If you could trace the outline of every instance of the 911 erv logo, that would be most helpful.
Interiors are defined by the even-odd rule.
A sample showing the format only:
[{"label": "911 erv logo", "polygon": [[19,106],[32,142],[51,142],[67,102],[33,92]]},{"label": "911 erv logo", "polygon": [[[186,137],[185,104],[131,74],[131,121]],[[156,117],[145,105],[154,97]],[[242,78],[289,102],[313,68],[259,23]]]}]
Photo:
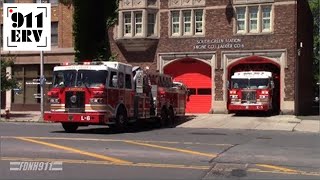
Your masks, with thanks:
[{"label": "911 erv logo", "polygon": [[49,3],[4,3],[3,10],[3,49],[7,51],[51,51],[51,4]]}]

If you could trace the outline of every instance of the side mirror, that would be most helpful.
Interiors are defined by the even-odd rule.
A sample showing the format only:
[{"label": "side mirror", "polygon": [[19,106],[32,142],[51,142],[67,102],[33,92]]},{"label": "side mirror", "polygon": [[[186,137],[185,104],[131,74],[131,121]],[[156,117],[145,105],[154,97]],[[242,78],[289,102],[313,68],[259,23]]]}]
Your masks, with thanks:
[{"label": "side mirror", "polygon": [[275,86],[273,81],[272,80],[270,83],[272,90]]},{"label": "side mirror", "polygon": [[112,85],[113,87],[117,87],[118,85],[118,79],[117,75],[114,75],[112,78]]}]

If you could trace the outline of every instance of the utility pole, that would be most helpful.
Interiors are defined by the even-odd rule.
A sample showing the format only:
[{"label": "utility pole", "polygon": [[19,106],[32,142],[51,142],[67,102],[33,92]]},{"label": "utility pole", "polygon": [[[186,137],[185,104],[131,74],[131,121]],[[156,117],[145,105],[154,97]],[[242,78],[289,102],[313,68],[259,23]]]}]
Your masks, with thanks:
[{"label": "utility pole", "polygon": [[[2,44],[3,40],[2,42],[3,25],[1,26],[0,27],[0,32],[1,30],[0,37],[0,118],[1,120],[1,115],[2,99],[2,93],[1,88],[2,90],[1,81],[2,83],[1,79],[2,75],[1,69],[2,71],[2,59],[1,54]],[[1,4],[3,8],[3,0],[0,0],[0,6]]]},{"label": "utility pole", "polygon": [[[44,116],[44,88],[45,84],[44,69],[44,54],[42,50],[40,53],[40,94],[41,94],[40,96],[41,100],[40,104],[41,114],[40,120],[42,121]],[[40,3],[42,3],[42,0],[40,0]]]}]

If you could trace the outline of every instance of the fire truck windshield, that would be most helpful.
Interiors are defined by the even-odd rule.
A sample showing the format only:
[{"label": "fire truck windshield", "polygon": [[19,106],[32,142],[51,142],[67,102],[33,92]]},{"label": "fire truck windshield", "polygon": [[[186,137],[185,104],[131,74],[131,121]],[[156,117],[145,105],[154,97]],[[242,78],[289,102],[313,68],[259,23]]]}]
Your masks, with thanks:
[{"label": "fire truck windshield", "polygon": [[60,71],[54,71],[53,78],[53,87],[76,87],[74,86],[81,87],[95,87],[103,85],[105,85],[108,74],[108,72],[104,70],[98,70],[100,71],[94,70],[66,70]]},{"label": "fire truck windshield", "polygon": [[232,79],[231,82],[231,88],[236,89],[264,89],[268,87],[269,85],[269,79]]}]

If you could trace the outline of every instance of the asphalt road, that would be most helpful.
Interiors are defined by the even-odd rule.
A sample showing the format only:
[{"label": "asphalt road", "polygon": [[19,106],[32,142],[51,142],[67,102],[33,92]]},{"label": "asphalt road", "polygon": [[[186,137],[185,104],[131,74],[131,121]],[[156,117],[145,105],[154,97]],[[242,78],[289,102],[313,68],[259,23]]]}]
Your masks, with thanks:
[{"label": "asphalt road", "polygon": [[[256,131],[178,128],[156,129],[148,127],[137,129],[124,133],[114,133],[106,127],[96,126],[83,127],[75,133],[69,134],[63,131],[59,124],[13,123],[0,123],[1,144],[0,179],[114,179],[240,179],[256,179],[260,178],[269,179],[320,179],[320,139],[319,134],[311,134],[292,132],[266,131]],[[47,163],[58,162],[62,163],[62,169],[56,170],[39,170],[11,169],[14,162],[28,162],[30,167],[30,162]]]}]

